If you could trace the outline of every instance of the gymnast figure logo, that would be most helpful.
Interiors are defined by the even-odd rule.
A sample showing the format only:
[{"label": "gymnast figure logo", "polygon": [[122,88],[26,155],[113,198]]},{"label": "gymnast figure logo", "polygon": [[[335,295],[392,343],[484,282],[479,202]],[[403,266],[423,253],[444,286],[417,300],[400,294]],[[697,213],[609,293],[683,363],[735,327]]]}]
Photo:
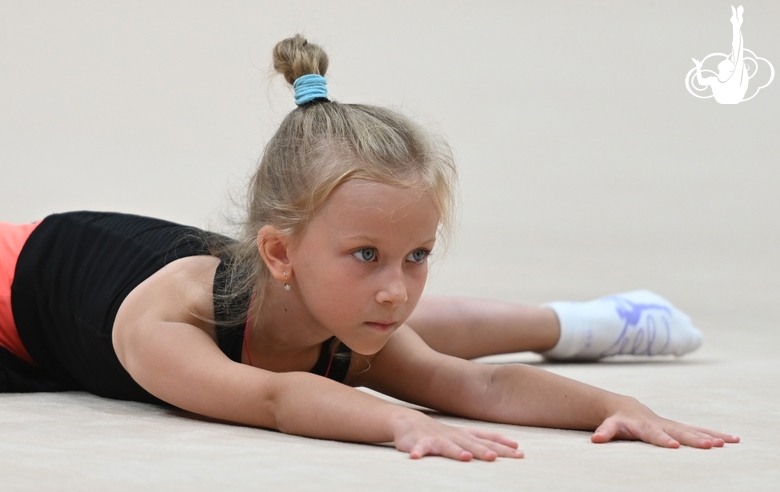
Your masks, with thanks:
[{"label": "gymnast figure logo", "polygon": [[[774,77],[774,69],[771,63],[767,60],[758,56],[750,50],[744,47],[741,29],[743,22],[743,7],[739,6],[736,11],[732,5],[732,15],[730,19],[732,26],[732,52],[728,55],[721,53],[713,53],[708,55],[701,61],[692,59],[696,66],[687,73],[685,81],[686,87],[691,94],[699,98],[707,98],[714,97],[719,104],[737,104],[751,99],[756,96],[761,89],[769,85]],[[759,71],[759,61],[764,62],[768,68],[769,77],[765,84],[757,86],[749,97],[745,97],[751,80]],[[718,71],[717,75],[713,70],[702,68],[710,57],[714,61],[721,60],[717,65]],[[708,92],[707,88],[711,89],[711,93],[707,95],[699,95]],[[703,77],[702,73],[715,76]],[[762,66],[762,74],[768,70]]]}]

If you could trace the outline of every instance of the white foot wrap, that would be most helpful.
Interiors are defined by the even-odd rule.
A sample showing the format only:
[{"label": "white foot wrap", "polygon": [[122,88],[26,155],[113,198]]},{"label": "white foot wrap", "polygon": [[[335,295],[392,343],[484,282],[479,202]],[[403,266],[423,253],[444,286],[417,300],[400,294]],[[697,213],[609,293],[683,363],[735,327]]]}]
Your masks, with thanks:
[{"label": "white foot wrap", "polygon": [[592,360],[623,354],[652,356],[672,354],[680,356],[697,349],[702,343],[702,333],[693,326],[689,317],[677,309],[665,299],[649,291],[635,291],[609,296],[586,302],[554,302],[546,305],[555,311],[560,322],[561,330],[560,339],[554,348],[541,354],[549,359]]}]

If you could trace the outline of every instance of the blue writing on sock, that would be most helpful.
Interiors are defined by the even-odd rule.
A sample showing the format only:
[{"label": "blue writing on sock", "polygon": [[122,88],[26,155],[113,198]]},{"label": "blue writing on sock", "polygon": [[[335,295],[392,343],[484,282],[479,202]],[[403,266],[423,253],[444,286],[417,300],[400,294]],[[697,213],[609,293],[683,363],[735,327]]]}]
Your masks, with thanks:
[{"label": "blue writing on sock", "polygon": [[[663,352],[668,346],[670,339],[670,331],[669,318],[672,313],[667,305],[636,303],[617,296],[607,297],[615,302],[615,311],[617,315],[624,323],[623,329],[615,341],[601,356],[606,356],[626,354],[637,355],[655,355]],[[662,323],[666,333],[666,343],[661,347],[653,351],[653,346],[658,334],[658,320]],[[639,326],[642,319],[646,312],[644,326]]]}]

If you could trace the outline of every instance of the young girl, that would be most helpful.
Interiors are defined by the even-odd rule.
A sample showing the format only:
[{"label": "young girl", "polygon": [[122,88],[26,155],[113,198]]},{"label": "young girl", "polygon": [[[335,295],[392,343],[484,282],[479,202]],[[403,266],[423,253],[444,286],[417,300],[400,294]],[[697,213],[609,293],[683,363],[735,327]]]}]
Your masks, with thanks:
[{"label": "young girl", "polygon": [[709,448],[739,441],[736,437],[663,419],[632,398],[611,393],[525,365],[486,365],[463,360],[493,353],[534,350],[553,358],[595,359],[620,353],[681,354],[699,347],[700,335],[687,318],[663,299],[648,292],[635,292],[584,303],[555,303],[542,309],[462,299],[420,299],[427,278],[429,253],[451,224],[455,172],[447,147],[434,142],[417,126],[397,113],[377,107],[329,102],[323,76],[329,63],[323,50],[298,36],[279,42],[274,51],[274,66],[295,88],[297,108],[289,114],[267,146],[250,188],[250,202],[243,235],[238,241],[156,219],[121,214],[80,212],[52,215],[35,224],[0,227],[0,391],[85,390],[105,397],[168,404],[213,418],[305,436],[367,443],[390,442],[413,458],[436,454],[460,460],[523,457],[516,443],[498,433],[448,426],[418,411],[389,403],[352,387],[365,386],[400,399],[467,418],[510,424],[594,430],[593,443],[621,439],[640,439],[659,446]]}]

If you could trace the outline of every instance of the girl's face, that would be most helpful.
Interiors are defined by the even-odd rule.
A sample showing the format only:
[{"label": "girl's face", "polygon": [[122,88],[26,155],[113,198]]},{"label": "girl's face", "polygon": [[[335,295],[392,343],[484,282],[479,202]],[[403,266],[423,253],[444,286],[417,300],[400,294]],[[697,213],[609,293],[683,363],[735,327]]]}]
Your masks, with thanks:
[{"label": "girl's face", "polygon": [[353,180],[339,185],[288,254],[293,275],[291,282],[315,322],[334,335],[355,352],[366,355],[374,354],[383,347],[392,333],[409,317],[421,296],[428,274],[428,254],[432,250],[440,217],[431,196],[415,190],[360,180]]}]

